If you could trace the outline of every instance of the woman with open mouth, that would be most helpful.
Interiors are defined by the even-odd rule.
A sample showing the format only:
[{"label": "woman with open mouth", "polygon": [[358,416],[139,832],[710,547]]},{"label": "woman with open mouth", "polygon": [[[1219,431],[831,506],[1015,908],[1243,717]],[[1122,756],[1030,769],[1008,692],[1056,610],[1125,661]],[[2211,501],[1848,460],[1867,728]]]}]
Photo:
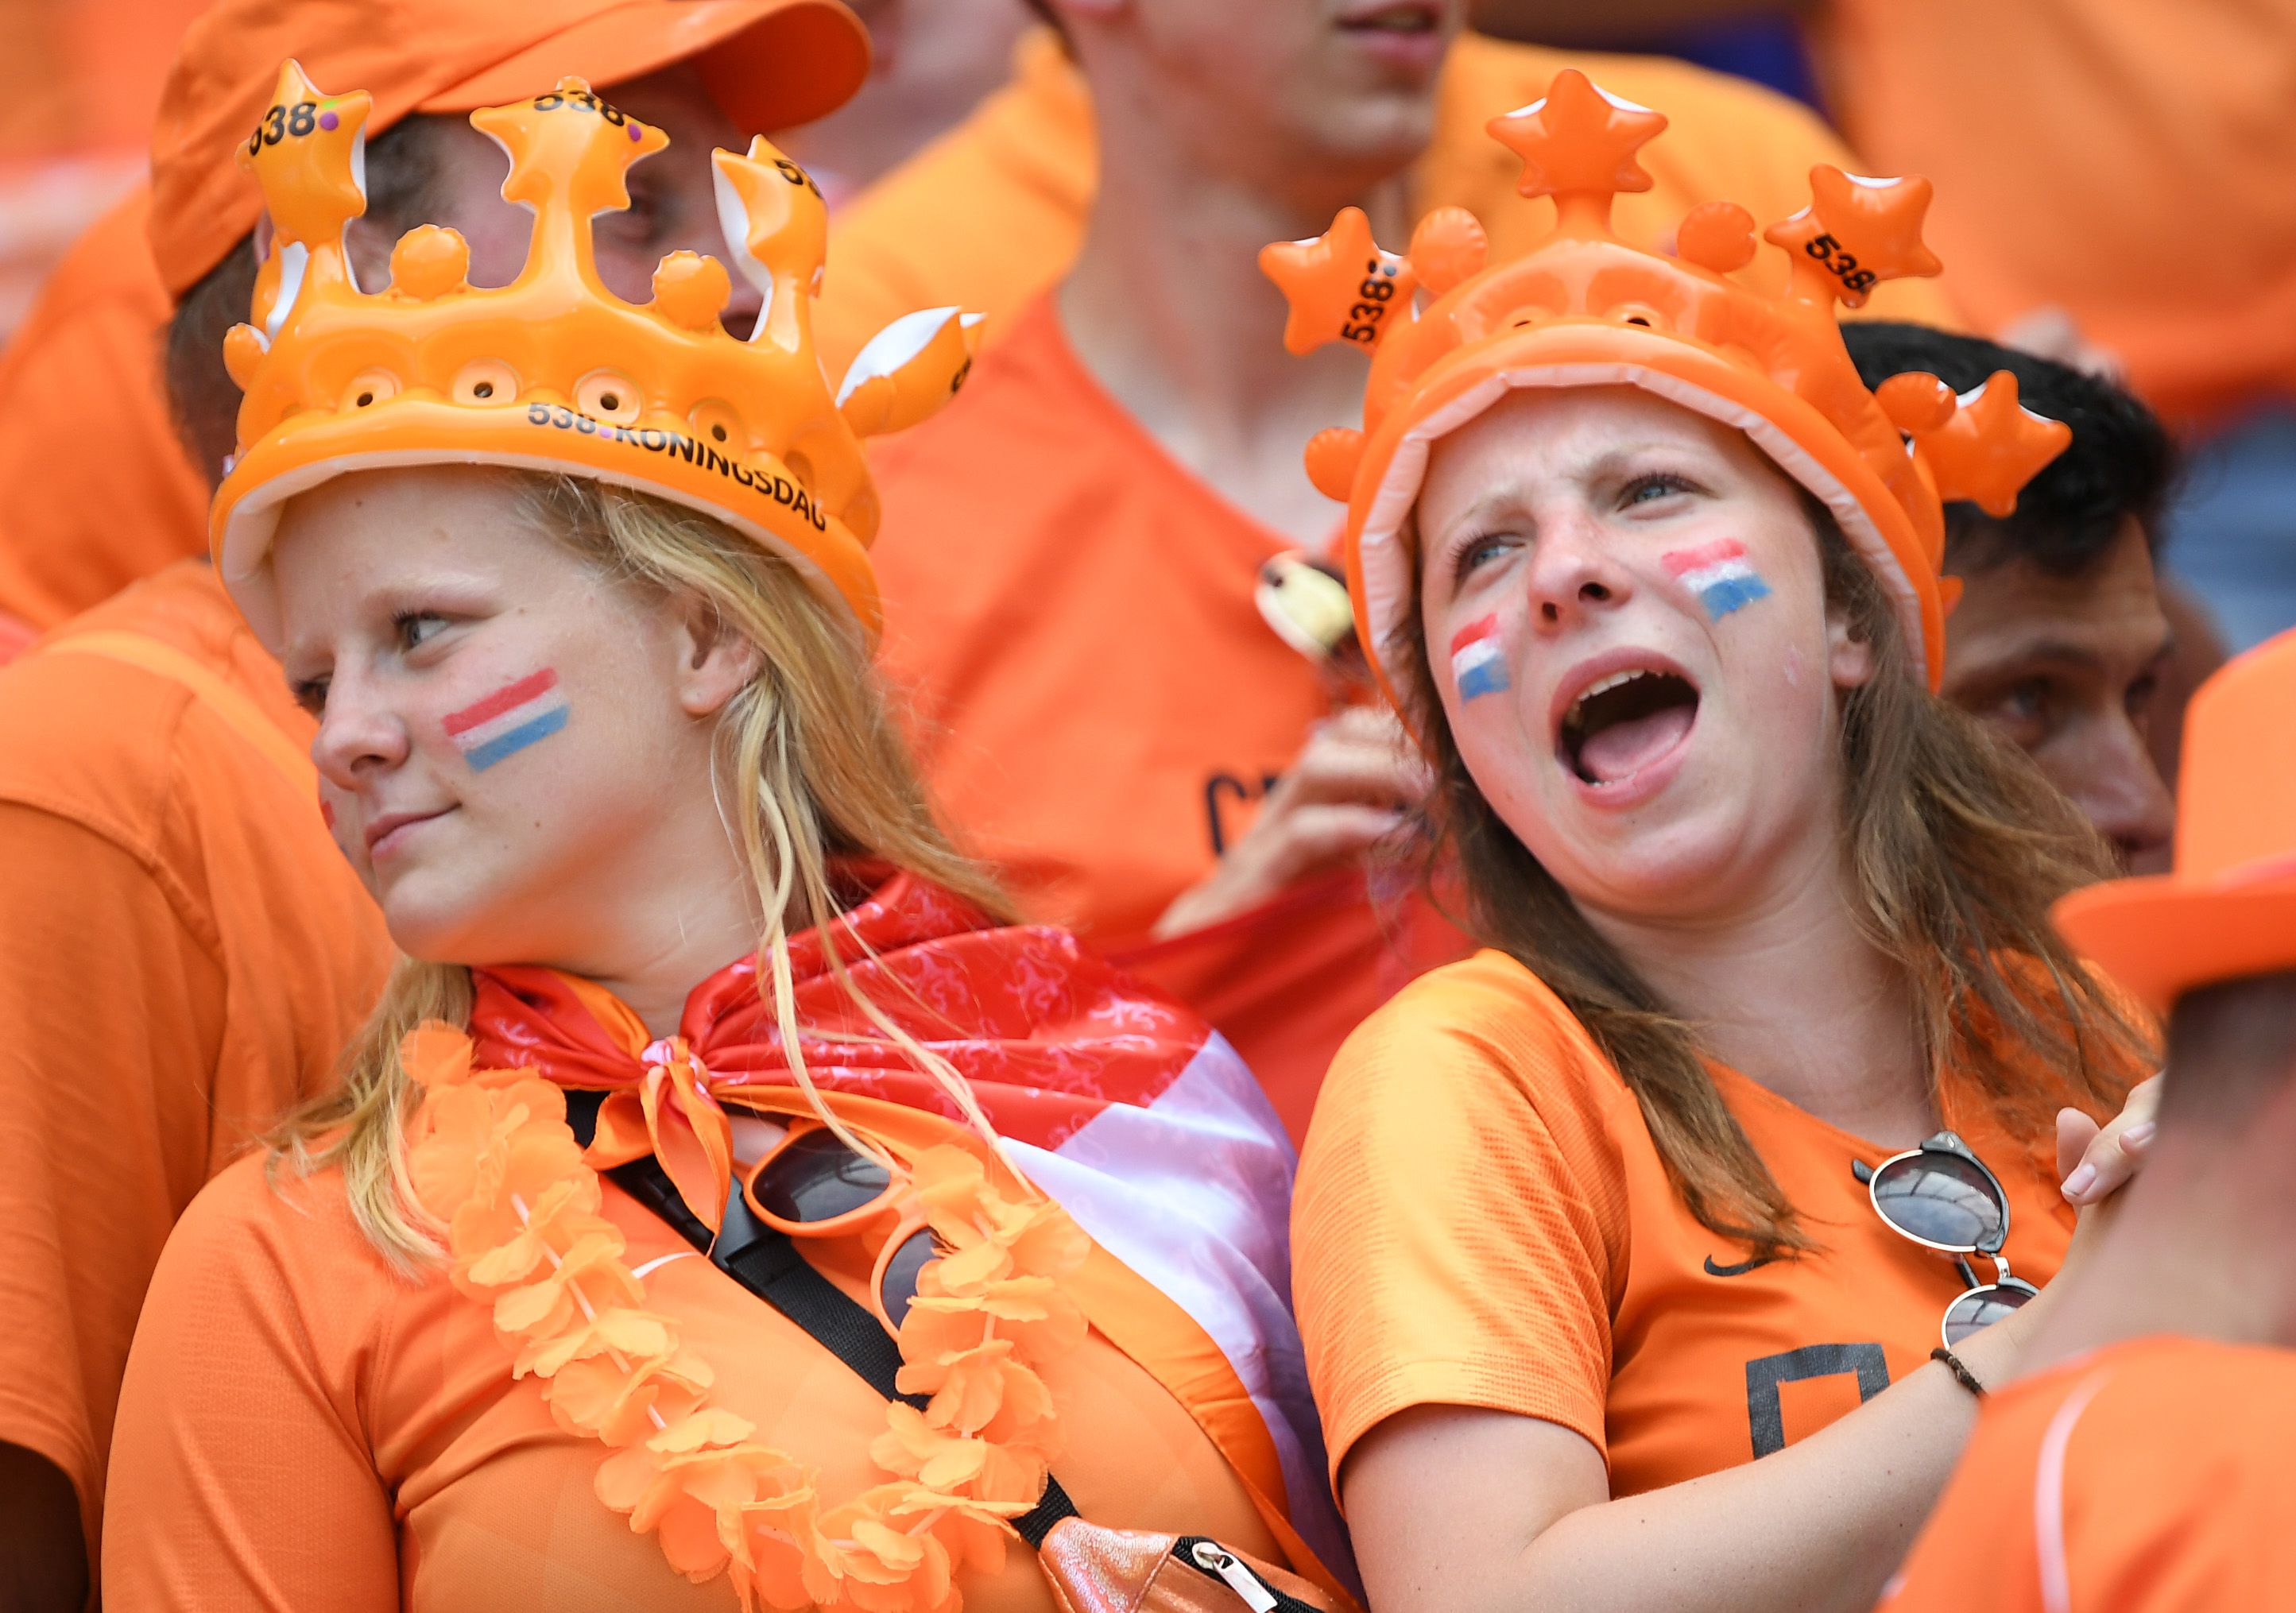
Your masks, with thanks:
[{"label": "woman with open mouth", "polygon": [[1634,152],[1665,120],[1565,72],[1544,100],[1491,123],[1559,215],[1555,233],[1523,258],[1488,267],[1479,224],[1456,209],[1424,220],[1402,258],[1374,247],[1359,214],[1263,258],[1292,299],[1294,350],[1335,337],[1374,349],[1364,430],[1324,432],[1308,453],[1317,486],[1349,503],[1347,544],[1362,642],[1438,773],[1434,828],[1486,951],[1408,987],[1349,1040],[1321,1093],[1295,1207],[1295,1292],[1337,1487],[1380,1613],[1871,1607],[1950,1469],[1985,1387],[2011,1373],[2049,1278],[2080,1245],[2076,1215],[2123,1181],[2147,1138],[2147,1029],[2051,935],[2048,904],[2108,867],[2103,848],[2035,772],[1939,701],[1941,497],[2005,509],[2066,432],[2020,407],[2008,375],[1959,398],[1927,375],[1860,386],[1833,322],[1883,276],[1936,272],[1918,233],[1929,186],[1816,171],[1813,208],[1770,227],[1772,297],[1753,290],[1754,221],[1728,203],[1695,209],[1664,258],[1621,245],[1607,230],[1612,192],[1642,188]]},{"label": "woman with open mouth", "polygon": [[388,290],[361,291],[345,262],[343,225],[363,209],[365,94],[324,94],[292,62],[246,149],[275,231],[252,316],[226,346],[247,400],[212,525],[219,574],[315,716],[321,810],[406,954],[332,1093],[208,1187],[166,1249],[128,1365],[112,1461],[103,1591],[112,1606],[305,1612],[423,1607],[1051,1613],[1167,1571],[1205,1609],[1341,1602],[1339,1545],[1285,1292],[1289,1144],[1248,1069],[1209,1028],[1089,959],[1065,932],[1022,924],[936,824],[874,681],[873,495],[859,438],[923,419],[964,379],[970,325],[950,308],[896,323],[831,391],[809,339],[826,219],[813,181],[766,143],[714,157],[726,237],[766,302],[754,333],[725,331],[728,269],[689,250],[663,259],[645,305],[616,298],[592,262],[593,219],[629,205],[625,171],[667,141],[581,84],[472,115],[511,159],[506,193],[537,212],[528,267],[507,287],[473,288],[461,236],[423,225],[397,243]]}]

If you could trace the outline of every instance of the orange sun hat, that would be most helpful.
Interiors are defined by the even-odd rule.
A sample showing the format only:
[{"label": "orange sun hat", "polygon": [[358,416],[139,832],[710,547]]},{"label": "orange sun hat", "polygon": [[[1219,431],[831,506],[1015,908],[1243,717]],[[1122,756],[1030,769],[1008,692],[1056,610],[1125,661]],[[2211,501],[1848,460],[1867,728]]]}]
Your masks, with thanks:
[{"label": "orange sun hat", "polygon": [[150,246],[170,294],[179,298],[256,226],[259,201],[233,165],[233,152],[269,104],[279,62],[294,55],[328,82],[362,85],[372,100],[367,133],[375,135],[413,113],[461,114],[529,94],[570,74],[608,86],[692,60],[710,95],[745,135],[786,128],[825,115],[848,101],[867,77],[870,49],[866,29],[839,0],[220,0],[187,28],[153,125]]},{"label": "orange sun hat", "polygon": [[789,559],[873,645],[881,619],[868,551],[879,509],[860,438],[917,423],[952,395],[968,370],[976,320],[948,307],[898,319],[857,356],[834,396],[815,353],[809,321],[826,250],[826,208],[810,177],[759,136],[746,155],[714,153],[720,217],[737,266],[759,290],[765,305],[747,341],[720,327],[732,281],[714,258],[680,250],[661,260],[648,304],[626,303],[598,280],[591,233],[596,215],[629,207],[626,171],[668,141],[569,78],[550,93],[472,114],[511,160],[504,197],[535,212],[527,264],[513,282],[496,290],[468,282],[469,249],[456,231],[428,225],[406,232],[393,249],[390,288],[372,294],[357,288],[343,242],[348,222],[363,212],[366,94],[324,95],[292,61],[280,70],[276,98],[242,144],[275,225],[273,249],[257,280],[250,323],[233,327],[224,347],[228,371],[245,391],[238,419],[239,448],[211,508],[210,544],[221,577],[264,643],[279,647],[269,547],[283,501],[334,477],[357,470],[454,463],[570,472],[644,491],[701,510]]},{"label": "orange sun hat", "polygon": [[2074,949],[2093,959],[2155,1009],[2166,1012],[2185,990],[2248,976],[2296,969],[2296,631],[2292,629],[2234,659],[2209,678],[2190,701],[2184,733],[2173,872],[2166,875],[2123,879],[2086,888],[2061,898],[2054,911],[2056,926]]},{"label": "orange sun hat", "polygon": [[1419,223],[1405,257],[1379,250],[1360,209],[1344,209],[1324,237],[1265,248],[1259,262],[1291,303],[1284,343],[1296,355],[1340,340],[1373,352],[1361,430],[1326,430],[1308,445],[1308,474],[1320,491],[1349,504],[1344,542],[1359,632],[1390,699],[1399,684],[1415,561],[1412,517],[1432,442],[1472,422],[1513,389],[1632,385],[1742,431],[1827,508],[1892,597],[1907,643],[1932,690],[1942,675],[1944,617],[1956,585],[1942,577],[1942,500],[1968,499],[2005,515],[2026,481],[2070,442],[2069,429],[2022,407],[2007,372],[1958,397],[1934,376],[1898,375],[1869,393],[1840,340],[1835,306],[1860,307],[1879,282],[1939,272],[1920,235],[1932,187],[1923,178],[1868,179],[1823,164],[1812,171],[1813,205],[1763,233],[1792,263],[1790,289],[1774,299],[1728,278],[1756,255],[1755,219],[1734,202],[1704,202],[1680,222],[1675,258],[1628,246],[1609,227],[1613,195],[1652,186],[1635,153],[1667,127],[1664,116],[1601,90],[1577,70],[1563,70],[1544,99],[1490,121],[1489,133],[1522,159],[1521,194],[1554,198],[1555,229],[1529,253],[1491,266],[1482,225],[1463,208],[1436,209]]}]

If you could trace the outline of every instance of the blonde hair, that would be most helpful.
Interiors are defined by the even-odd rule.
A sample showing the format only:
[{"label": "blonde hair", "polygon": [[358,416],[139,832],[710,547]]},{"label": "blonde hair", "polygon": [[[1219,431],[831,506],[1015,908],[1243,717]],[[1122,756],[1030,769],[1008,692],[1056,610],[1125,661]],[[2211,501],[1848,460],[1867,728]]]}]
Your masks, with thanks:
[{"label": "blonde hair", "polygon": [[[829,882],[832,859],[865,855],[931,881],[1004,921],[1012,909],[988,873],[957,852],[939,827],[873,672],[846,625],[786,561],[691,509],[581,478],[509,472],[526,485],[525,512],[537,528],[644,598],[696,598],[761,652],[760,672],[718,716],[717,785],[733,785],[729,826],[740,843],[763,915],[758,990],[774,1011],[793,1080],[825,1123],[853,1148],[874,1155],[824,1103],[801,1052],[785,917],[795,911],[827,941],[839,905]],[[375,1010],[342,1054],[338,1087],[291,1114],[275,1136],[273,1164],[303,1174],[338,1165],[354,1217],[374,1246],[405,1267],[436,1258],[440,1244],[414,1198],[406,1164],[406,1127],[418,1098],[398,1055],[406,1035],[426,1019],[467,1028],[474,997],[467,967],[401,958]],[[973,1127],[993,1143],[996,1136],[964,1077],[871,1003],[828,945],[830,968],[877,1031],[942,1088]]]},{"label": "blonde hair", "polygon": [[[2058,896],[2111,872],[2110,854],[2094,830],[2013,747],[1926,690],[1914,667],[1887,594],[1824,507],[1805,494],[1801,501],[1820,552],[1827,598],[1874,651],[1874,675],[1842,700],[1841,852],[1861,929],[1903,971],[1914,995],[1915,1036],[1932,1084],[1948,1061],[1964,1065],[2013,1129],[2043,1126],[2058,1101],[2115,1105],[2155,1051],[2149,1027],[2134,1019],[2054,933],[2048,910]],[[1415,727],[1427,736],[1438,778],[1430,805],[1432,871],[1445,856],[1443,887],[1464,886],[1470,932],[1530,968],[1587,1029],[1634,1094],[1671,1182],[1700,1224],[1767,1258],[1811,1248],[1792,1205],[1726,1106],[1709,1070],[1695,1025],[1675,1011],[1594,925],[1486,799],[1461,755],[1438,698],[1415,597],[1409,666]],[[2030,1067],[2037,1058],[2059,1085],[2046,1091]]]}]

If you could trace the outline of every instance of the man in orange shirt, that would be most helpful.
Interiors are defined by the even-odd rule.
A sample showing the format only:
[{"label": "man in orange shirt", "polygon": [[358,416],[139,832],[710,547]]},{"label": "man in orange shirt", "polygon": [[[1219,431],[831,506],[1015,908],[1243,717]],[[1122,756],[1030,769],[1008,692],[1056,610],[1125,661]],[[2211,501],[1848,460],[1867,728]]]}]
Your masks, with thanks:
[{"label": "man in orange shirt", "polygon": [[[1482,124],[1543,94],[1562,57],[1453,35],[1460,5],[1349,6],[1267,0],[1242,13],[1218,0],[1066,0],[1058,8],[1097,120],[1098,176],[1057,194],[1037,181],[1081,143],[1055,111],[1065,69],[1034,47],[1021,84],[861,205],[832,245],[832,318],[943,287],[1006,326],[973,367],[964,404],[878,453],[885,520],[876,555],[888,603],[887,672],[914,692],[920,753],[941,800],[1026,900],[1185,998],[1238,1044],[1297,1136],[1337,1043],[1388,994],[1459,944],[1425,904],[1368,899],[1365,856],[1404,823],[1423,787],[1417,762],[1339,658],[1312,659],[1270,629],[1255,601],[1262,569],[1290,551],[1327,549],[1336,518],[1301,471],[1299,449],[1318,424],[1355,413],[1362,378],[1351,354],[1287,357],[1270,340],[1284,323],[1283,299],[1254,266],[1262,244],[1319,232],[1338,206],[1360,202],[1390,245],[1435,205],[1481,203],[1504,255],[1543,227],[1535,209],[1508,205],[1520,166]],[[1624,233],[1655,244],[1695,202],[1726,193],[1779,219],[1803,207],[1811,164],[1844,157],[1799,108],[1676,62],[1608,58],[1586,63],[1612,93],[1678,110],[1684,138],[1651,152],[1654,186],[1619,208]],[[1050,295],[1017,299],[1067,270]],[[1373,876],[1407,888],[1409,870]]]},{"label": "man in orange shirt", "polygon": [[2017,744],[2114,846],[2126,870],[2147,873],[2166,868],[2175,808],[2150,742],[2160,684],[2179,654],[2155,574],[2161,514],[2178,466],[2169,438],[2150,409],[2110,380],[1974,337],[1878,320],[1844,327],[1844,342],[1869,387],[1903,372],[1929,373],[1965,394],[2004,370],[2016,376],[2021,405],[2071,429],[2071,443],[2022,488],[2013,512],[1997,517],[1964,500],[1946,505],[1945,573],[1965,585],[1948,624],[1942,694]]},{"label": "man in orange shirt", "polygon": [[2296,1555],[2287,1526],[2296,1498],[2286,1454],[2296,1435],[2296,1218],[2287,1162],[2296,1152],[2296,631],[2231,663],[2202,688],[2190,707],[2175,872],[2094,886],[2061,901],[2056,920],[2065,937],[2169,1017],[2168,1069],[2147,1167],[2132,1183],[2095,1250],[2060,1277],[2062,1304],[2030,1342],[2018,1380],[1991,1392],[1959,1466],[1884,1607],[1890,1613],[2135,1613],[2285,1607]]},{"label": "man in orange shirt", "polygon": [[[81,1608],[88,1588],[116,1398],[139,1304],[169,1227],[206,1179],[327,1078],[341,1044],[374,1003],[390,954],[378,918],[322,823],[307,750],[313,729],[203,561],[182,561],[55,632],[0,675],[0,1302],[12,1323],[0,1337],[0,1577],[29,1607]],[[445,218],[470,241],[473,280],[500,284],[524,261],[528,216],[500,198],[501,155],[451,111],[535,93],[575,72],[615,86],[615,100],[671,133],[685,153],[635,170],[629,226],[598,230],[599,273],[623,295],[644,299],[652,266],[673,247],[724,253],[708,151],[746,143],[740,131],[813,116],[849,94],[866,68],[866,36],[836,0],[500,0],[478,9],[447,0],[223,0],[187,33],[157,128],[150,232],[160,263],[182,289],[171,378],[178,418],[210,467],[231,447],[237,397],[219,362],[222,332],[247,307],[258,211],[235,160],[291,53],[324,86],[368,86],[383,133],[365,152],[372,209],[350,229],[351,253],[367,285],[386,283],[390,242],[411,222]],[[113,422],[82,413],[70,426],[108,449]],[[803,62],[801,77],[776,75],[784,57]]]}]

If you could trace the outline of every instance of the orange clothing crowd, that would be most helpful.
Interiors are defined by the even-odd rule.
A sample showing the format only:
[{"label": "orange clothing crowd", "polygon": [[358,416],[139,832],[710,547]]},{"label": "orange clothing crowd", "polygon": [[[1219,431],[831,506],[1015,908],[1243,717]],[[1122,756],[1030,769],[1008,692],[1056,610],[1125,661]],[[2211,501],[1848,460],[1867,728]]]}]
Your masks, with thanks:
[{"label": "orange clothing crowd", "polygon": [[[2296,1497],[2279,1443],[2296,1414],[2296,1310],[2187,1328],[2116,1322],[2104,1299],[2067,1298],[2049,1348],[2012,1373],[1938,1321],[1964,1289],[2136,1281],[2209,1171],[2176,1163],[2221,1134],[2178,1109],[2186,992],[2296,969],[2296,660],[2289,639],[2233,659],[2212,595],[2175,580],[2178,462],[2296,409],[2296,4],[1820,0],[1795,12],[1825,110],[1665,53],[1664,41],[1555,30],[1564,7],[1254,0],[846,0],[876,38],[865,79],[838,0],[79,0],[3,5],[11,107],[0,121],[0,1608],[851,1607],[1114,1611],[1047,1592],[1037,1561],[977,1545],[939,1594],[811,1559],[777,1580],[717,1520],[625,1527],[468,1263],[426,1286],[373,1248],[333,1181],[267,1157],[283,1118],[325,1098],[402,958],[368,881],[338,842],[321,702],[292,686],[210,559],[210,505],[233,439],[222,333],[270,282],[263,197],[241,160],[281,68],[373,99],[366,173],[391,207],[446,208],[497,184],[498,157],[394,131],[446,127],[582,73],[705,103],[726,145],[767,134],[828,192],[826,258],[810,338],[826,375],[880,351],[871,339],[920,309],[980,314],[960,391],[925,422],[869,443],[883,626],[875,666],[934,812],[1010,900],[1013,914],[948,920],[929,897],[882,885],[858,912],[930,911],[861,945],[897,958],[978,922],[1069,932],[1038,962],[1062,1007],[950,1041],[1116,1048],[1096,1077],[1120,1108],[1129,1013],[1201,1082],[1207,1045],[1235,1056],[1256,1091],[1190,1099],[1239,1119],[1163,1146],[1164,1176],[1092,1200],[1079,1122],[1011,1122],[948,1250],[1011,1208],[992,1191],[1000,1161],[1060,1197],[1092,1236],[1066,1351],[1018,1346],[1075,1465],[1050,1458],[1075,1512],[1233,1552],[1253,1613],[1416,1606],[2146,1609],[2293,1606],[2276,1525]],[[2200,882],[2225,866],[2283,905],[2192,921],[2264,938],[2157,987],[2067,935],[2116,980],[2087,994],[2007,964],[2002,1006],[1957,975],[1951,1026],[1927,1024],[1917,1129],[1702,1045],[1709,1132],[1623,1076],[1599,980],[1548,978],[1496,935],[1458,858],[1415,855],[1429,824],[1455,833],[1472,736],[1428,744],[1386,708],[1394,669],[1351,626],[1303,628],[1272,578],[1363,592],[1342,553],[1344,517],[1299,470],[1336,399],[1360,404],[1355,355],[1283,353],[1283,296],[1237,243],[1262,225],[1360,201],[1382,242],[1464,209],[1481,220],[1489,263],[1534,251],[1555,217],[1487,125],[1588,78],[1613,106],[1665,115],[1610,226],[1629,246],[1671,258],[1702,204],[1734,202],[1759,229],[1811,206],[1813,170],[1925,176],[1936,185],[1921,238],[1943,265],[1846,310],[1843,338],[1866,384],[1926,369],[1964,406],[2001,376],[2071,430],[2056,483],[2021,516],[1948,499],[1943,594],[1960,599],[1930,685],[2034,792],[2068,802],[2120,873]],[[674,1224],[611,1187],[593,1206],[656,1309],[718,1372],[715,1404],[808,1457],[824,1497],[865,1492],[906,1423],[887,1397],[705,1267]],[[1882,1182],[1930,1167],[1948,1134],[1992,1185],[1991,1240],[1923,1236],[1884,1211]],[[1243,1231],[1193,1265],[1125,1240],[1192,1192],[1267,1197],[1221,1173],[1274,1172],[1269,1249]],[[1681,1162],[1710,1144],[1768,1184],[1776,1202],[1749,1221]],[[1601,1600],[1628,1529],[1696,1589]],[[525,1046],[481,1010],[427,1106]],[[1275,1364],[1242,1363],[1195,1288],[1250,1265],[1226,1306]],[[906,1141],[890,1088],[857,1078],[835,1114]],[[1203,1608],[1239,1584],[1207,1568],[1140,1606]],[[815,1254],[841,1291],[875,1293],[878,1251]],[[1731,282],[1767,299],[1789,292],[1788,258],[1765,250]],[[2251,1053],[2296,1087],[2296,1014]],[[656,250],[722,243],[662,208]],[[1247,70],[1285,75],[1232,117],[1221,98]],[[2289,1126],[2259,1097],[2243,1161]],[[2102,1052],[2083,1039],[2124,1018],[2137,1039]]]}]

